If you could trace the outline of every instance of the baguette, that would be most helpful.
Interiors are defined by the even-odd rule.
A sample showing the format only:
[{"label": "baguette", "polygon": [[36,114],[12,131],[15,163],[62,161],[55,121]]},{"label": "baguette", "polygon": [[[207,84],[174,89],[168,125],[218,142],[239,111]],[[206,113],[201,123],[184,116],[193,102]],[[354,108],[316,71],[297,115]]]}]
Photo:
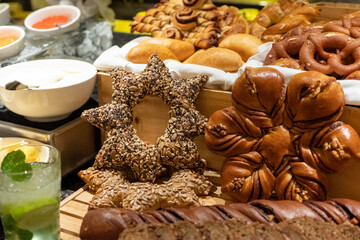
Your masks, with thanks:
[{"label": "baguette", "polygon": [[162,45],[166,47],[172,51],[178,59],[179,61],[183,61],[195,53],[195,49],[194,45],[189,42],[175,39],[158,37],[152,37],[144,41],[145,42],[147,43],[158,44]]},{"label": "baguette", "polygon": [[150,57],[155,52],[162,61],[169,59],[173,59],[178,61],[178,59],[174,53],[169,49],[163,45],[150,43],[141,42],[130,50],[126,55],[126,59],[131,62],[139,64],[147,64]]}]

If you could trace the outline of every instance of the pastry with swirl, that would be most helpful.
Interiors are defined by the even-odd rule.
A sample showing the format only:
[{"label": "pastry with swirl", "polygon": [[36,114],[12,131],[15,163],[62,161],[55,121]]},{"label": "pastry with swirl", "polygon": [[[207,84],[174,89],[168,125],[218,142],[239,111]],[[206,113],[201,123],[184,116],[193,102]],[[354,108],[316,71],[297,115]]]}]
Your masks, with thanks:
[{"label": "pastry with swirl", "polygon": [[219,35],[223,38],[231,34],[248,32],[248,26],[247,22],[239,13],[238,9],[234,7],[223,6],[218,8],[209,0],[185,0],[181,1],[173,0],[158,3],[156,7],[148,10],[145,16],[136,16],[131,24],[131,32],[136,31],[146,33],[150,33],[156,37],[168,37],[191,42],[196,48],[205,49],[218,45]]},{"label": "pastry with swirl", "polygon": [[336,173],[351,165],[355,161],[360,160],[360,139],[356,131],[350,126],[339,121],[345,102],[343,90],[335,78],[327,76],[318,72],[310,71],[294,75],[288,84],[284,81],[284,76],[278,71],[269,67],[253,68],[248,67],[236,81],[232,90],[233,106],[213,113],[205,129],[205,140],[209,149],[219,155],[226,157],[221,170],[221,183],[222,191],[239,201],[244,202],[260,198],[271,198],[273,191],[278,199],[296,200],[301,202],[308,200],[325,200],[327,192],[327,186],[326,173]]}]

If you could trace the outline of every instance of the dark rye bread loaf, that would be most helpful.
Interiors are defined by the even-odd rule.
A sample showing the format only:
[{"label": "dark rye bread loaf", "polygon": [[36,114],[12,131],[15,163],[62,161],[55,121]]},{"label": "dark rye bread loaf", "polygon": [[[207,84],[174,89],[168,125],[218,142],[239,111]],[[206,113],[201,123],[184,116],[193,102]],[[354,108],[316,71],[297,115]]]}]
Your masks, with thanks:
[{"label": "dark rye bread loaf", "polygon": [[130,227],[126,229],[119,235],[118,240],[142,240],[146,239],[151,240],[204,240],[235,240],[239,239],[244,240],[262,239],[271,240],[289,240],[287,239],[302,240],[308,239],[315,240],[344,240],[359,239],[360,235],[360,227],[346,223],[338,225],[332,222],[326,222],[306,217],[302,217],[283,221],[280,223],[250,223],[236,219],[232,219],[220,221],[212,221],[201,224],[195,224],[188,221],[180,221],[175,223],[155,225],[151,224],[142,224]]},{"label": "dark rye bread loaf", "polygon": [[[237,203],[229,205],[216,205],[177,209],[173,208],[141,212],[119,208],[101,208],[88,211],[83,220],[80,231],[80,237],[84,240],[107,239],[107,240],[116,239],[122,231],[130,226],[138,225],[143,223],[156,225],[169,224],[181,221],[185,221],[197,224],[203,224],[210,221],[221,221],[231,219],[236,219],[243,222],[249,223],[253,222],[262,223],[276,223],[299,217],[307,217],[322,222],[333,222],[334,224],[351,223],[359,226],[360,218],[360,202],[348,199],[335,199],[327,201],[308,201],[301,203],[295,201],[285,200],[281,201],[261,200],[257,200],[247,203]],[[286,229],[287,234],[296,234],[296,232]],[[215,234],[208,230],[209,234]],[[248,228],[242,231],[248,231]],[[348,232],[351,232],[351,228]]]}]

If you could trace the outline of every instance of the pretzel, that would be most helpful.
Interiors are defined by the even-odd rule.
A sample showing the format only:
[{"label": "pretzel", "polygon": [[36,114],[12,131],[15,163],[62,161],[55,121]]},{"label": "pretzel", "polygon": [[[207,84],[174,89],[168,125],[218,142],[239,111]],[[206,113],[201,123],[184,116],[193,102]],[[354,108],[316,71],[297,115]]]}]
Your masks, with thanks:
[{"label": "pretzel", "polygon": [[324,31],[327,32],[338,32],[346,34],[354,38],[360,38],[360,11],[358,11],[353,13],[345,15],[339,20],[331,21],[325,24],[324,27]]},{"label": "pretzel", "polygon": [[265,42],[272,41],[276,41],[280,39],[282,35],[294,28],[298,26],[302,26],[311,24],[311,23],[320,13],[319,8],[313,6],[309,4],[305,4],[293,10],[281,19],[281,21],[274,25],[266,29],[261,36],[261,40]]},{"label": "pretzel", "polygon": [[360,80],[360,70],[358,70],[348,75],[345,79],[348,80],[350,79],[355,80]]},{"label": "pretzel", "polygon": [[298,60],[291,58],[280,58],[271,64],[271,65],[278,66],[282,67],[295,69],[299,70],[303,70],[303,68],[300,64],[299,60]]},{"label": "pretzel", "polygon": [[295,60],[302,46],[306,39],[306,35],[298,35],[296,36],[290,37],[274,43],[271,49],[266,57],[264,61],[264,65],[270,65],[274,63],[276,61],[282,58],[290,59],[294,59],[293,56],[295,56]]},{"label": "pretzel", "polygon": [[291,37],[301,35],[306,35],[310,33],[320,33],[324,32],[323,29],[325,23],[326,25],[326,22],[324,21],[318,21],[320,22],[315,22],[311,24],[302,26],[296,27],[292,29],[286,33],[282,35],[281,40]]},{"label": "pretzel", "polygon": [[[324,74],[330,74],[335,73],[341,75],[347,75],[355,71],[360,69],[360,39],[354,39],[343,33],[324,33],[320,34],[309,34],[305,44],[300,48],[299,57],[306,70],[311,70],[318,71]],[[353,59],[350,63],[346,62],[344,65],[343,61],[349,61],[350,55]],[[330,49],[334,52],[327,52],[325,49]],[[315,60],[319,57],[319,61]]]}]

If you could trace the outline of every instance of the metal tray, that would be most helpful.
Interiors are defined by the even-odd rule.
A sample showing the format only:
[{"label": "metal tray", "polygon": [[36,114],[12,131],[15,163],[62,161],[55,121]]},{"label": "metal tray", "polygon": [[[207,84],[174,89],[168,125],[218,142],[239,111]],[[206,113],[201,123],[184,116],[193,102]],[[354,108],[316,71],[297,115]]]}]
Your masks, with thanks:
[{"label": "metal tray", "polygon": [[36,140],[54,146],[60,150],[62,159],[62,175],[64,176],[94,158],[100,146],[100,131],[87,122],[80,118],[81,112],[85,109],[91,108],[96,106],[98,102],[90,101],[81,108],[75,111],[71,116],[64,120],[53,123],[39,123],[31,122],[20,116],[13,113],[6,109],[2,109],[0,116],[0,137],[22,137]]}]

